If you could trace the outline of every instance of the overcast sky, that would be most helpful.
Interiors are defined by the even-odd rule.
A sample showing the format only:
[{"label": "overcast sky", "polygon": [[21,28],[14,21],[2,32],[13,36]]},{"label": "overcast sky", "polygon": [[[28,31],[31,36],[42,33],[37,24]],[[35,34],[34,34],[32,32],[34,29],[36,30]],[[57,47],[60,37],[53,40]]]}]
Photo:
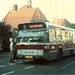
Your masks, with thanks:
[{"label": "overcast sky", "polygon": [[[32,7],[38,7],[44,14],[49,21],[53,21],[55,17],[59,19],[60,18],[66,18],[69,22],[74,23],[75,23],[75,0],[32,0]],[[1,20],[6,16],[9,11],[13,9],[13,5],[16,4],[18,5],[18,9],[19,9],[23,6],[26,5],[28,0],[0,0],[0,20]]]}]

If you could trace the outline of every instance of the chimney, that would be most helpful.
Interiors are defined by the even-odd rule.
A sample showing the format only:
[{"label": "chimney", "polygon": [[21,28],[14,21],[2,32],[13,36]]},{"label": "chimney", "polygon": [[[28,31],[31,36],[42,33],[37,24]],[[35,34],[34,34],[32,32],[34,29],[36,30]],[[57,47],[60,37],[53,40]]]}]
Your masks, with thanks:
[{"label": "chimney", "polygon": [[28,0],[27,3],[28,6],[32,7],[32,0]]},{"label": "chimney", "polygon": [[19,10],[18,9],[18,8],[17,4],[14,4],[13,7],[13,11]]}]

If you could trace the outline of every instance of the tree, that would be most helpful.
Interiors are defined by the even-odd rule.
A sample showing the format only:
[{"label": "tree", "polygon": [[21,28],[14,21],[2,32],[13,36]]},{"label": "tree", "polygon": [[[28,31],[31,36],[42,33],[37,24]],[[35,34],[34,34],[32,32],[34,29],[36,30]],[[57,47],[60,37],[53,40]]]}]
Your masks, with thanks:
[{"label": "tree", "polygon": [[5,36],[9,35],[9,34],[11,31],[11,25],[7,24],[3,22],[0,22],[0,36],[4,37]]},{"label": "tree", "polygon": [[75,23],[74,23],[70,25],[69,26],[69,27],[75,29]]},{"label": "tree", "polygon": [[2,40],[3,51],[4,50],[5,51],[9,51],[9,46],[10,44],[9,39],[11,35],[12,31],[11,33],[11,25],[7,24],[3,22],[0,22],[0,37],[4,38]]}]

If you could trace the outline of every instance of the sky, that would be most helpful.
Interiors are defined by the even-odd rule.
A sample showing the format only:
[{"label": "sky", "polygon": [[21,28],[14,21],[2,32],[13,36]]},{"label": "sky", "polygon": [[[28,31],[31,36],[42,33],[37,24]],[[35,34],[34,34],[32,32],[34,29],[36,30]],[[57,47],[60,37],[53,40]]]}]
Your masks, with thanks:
[{"label": "sky", "polygon": [[[54,19],[55,18],[61,19],[59,18],[67,19],[69,22],[74,23],[75,23],[75,0],[32,0],[32,7],[36,8],[37,6],[51,23]],[[16,4],[18,5],[18,9],[19,9],[25,5],[27,5],[27,1],[29,0],[0,0],[0,20],[1,20],[7,15],[9,11],[13,9],[13,5]]]}]

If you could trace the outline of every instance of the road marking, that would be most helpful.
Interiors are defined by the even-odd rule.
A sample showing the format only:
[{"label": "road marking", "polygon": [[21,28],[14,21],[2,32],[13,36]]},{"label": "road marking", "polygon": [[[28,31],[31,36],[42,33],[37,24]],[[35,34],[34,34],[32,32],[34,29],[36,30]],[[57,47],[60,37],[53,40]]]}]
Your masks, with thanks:
[{"label": "road marking", "polygon": [[0,65],[0,67],[6,67],[6,65]]},{"label": "road marking", "polygon": [[53,73],[61,70],[75,63],[75,61],[74,61],[70,63],[61,67],[58,69],[56,69],[50,72],[51,73]]},{"label": "road marking", "polygon": [[6,63],[9,65],[15,65],[17,63]]},{"label": "road marking", "polygon": [[12,72],[8,72],[0,75],[7,75],[13,73],[14,73],[14,71],[10,71]]},{"label": "road marking", "polygon": [[64,68],[75,63],[75,61],[72,62],[62,67],[63,68]]},{"label": "road marking", "polygon": [[32,66],[27,67],[24,69],[28,69],[34,67],[34,65]]}]

